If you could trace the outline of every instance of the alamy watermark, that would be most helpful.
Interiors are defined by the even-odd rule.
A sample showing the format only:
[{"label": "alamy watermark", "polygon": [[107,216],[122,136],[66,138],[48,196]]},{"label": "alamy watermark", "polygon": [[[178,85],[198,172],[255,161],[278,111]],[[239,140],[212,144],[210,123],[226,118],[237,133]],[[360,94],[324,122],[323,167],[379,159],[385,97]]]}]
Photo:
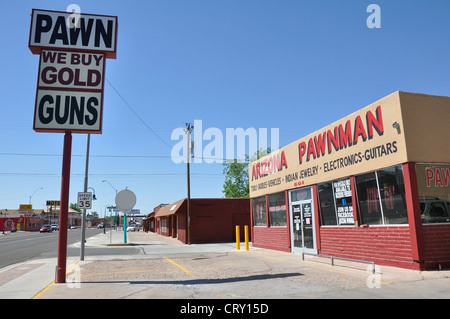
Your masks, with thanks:
[{"label": "alamy watermark", "polygon": [[366,282],[367,287],[371,289],[376,288],[381,288],[381,268],[377,265],[369,265],[367,268],[367,272],[369,272]]},{"label": "alamy watermark", "polygon": [[73,289],[74,288],[81,288],[81,269],[79,265],[77,265],[67,274],[66,278],[66,282],[67,288]]},{"label": "alamy watermark", "polygon": [[371,4],[367,7],[366,11],[367,13],[371,13],[368,17],[366,21],[366,24],[369,29],[375,29],[373,28],[380,29],[381,27],[381,9],[379,5],[375,4]]},{"label": "alamy watermark", "polygon": [[[172,147],[171,154],[172,161],[177,164],[182,163],[187,163],[189,157],[194,157],[188,161],[195,163],[222,163],[227,160],[236,160],[241,163],[246,161],[246,153],[250,158],[259,150],[266,150],[269,146],[268,142],[269,137],[267,128],[255,128],[251,127],[246,129],[242,128],[226,128],[224,133],[220,128],[211,127],[204,129],[202,120],[195,120],[193,127],[190,147],[188,144],[188,136],[184,128],[180,127],[173,130],[170,139],[179,141]],[[279,149],[279,128],[270,128],[270,147],[272,151]],[[189,152],[192,156],[187,156]]]}]

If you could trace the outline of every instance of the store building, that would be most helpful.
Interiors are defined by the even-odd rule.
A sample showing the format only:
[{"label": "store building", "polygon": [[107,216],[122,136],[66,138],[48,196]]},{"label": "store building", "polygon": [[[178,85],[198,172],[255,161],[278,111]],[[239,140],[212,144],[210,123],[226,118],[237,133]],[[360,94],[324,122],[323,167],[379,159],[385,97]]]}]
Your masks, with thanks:
[{"label": "store building", "polygon": [[149,230],[152,230],[152,220],[154,223],[154,232],[175,238],[184,243],[189,243],[188,236],[188,231],[190,231],[190,243],[231,242],[235,240],[236,226],[240,226],[241,234],[241,238],[244,238],[244,225],[250,226],[250,202],[249,198],[192,198],[190,202],[189,217],[190,215],[190,227],[188,227],[187,204],[187,199],[183,199],[163,207],[158,208],[155,214],[144,219],[144,223],[149,223]]},{"label": "store building", "polygon": [[163,207],[168,205],[169,204],[164,204],[162,203],[154,208],[152,212],[147,215],[143,220],[142,222],[143,226],[143,230],[146,232],[156,232],[156,220],[155,216],[159,209],[160,209]]},{"label": "store building", "polygon": [[41,225],[41,220],[40,216],[43,210],[30,209],[26,210],[4,209],[0,211],[0,232],[20,230],[18,231],[38,231]]},{"label": "store building", "polygon": [[450,266],[450,98],[403,92],[396,92],[334,123],[249,164],[249,171],[253,246],[297,253],[308,253],[349,258],[374,262],[378,264],[421,270]]}]

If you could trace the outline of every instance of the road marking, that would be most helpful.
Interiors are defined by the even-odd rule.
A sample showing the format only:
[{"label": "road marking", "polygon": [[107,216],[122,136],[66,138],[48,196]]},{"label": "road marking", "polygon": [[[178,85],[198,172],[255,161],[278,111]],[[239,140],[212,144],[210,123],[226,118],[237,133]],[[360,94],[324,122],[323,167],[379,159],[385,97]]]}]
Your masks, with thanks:
[{"label": "road marking", "polygon": [[188,276],[193,277],[193,274],[188,270],[184,267],[178,264],[172,260],[166,257],[163,258],[165,259],[174,265],[178,267],[184,271]]},{"label": "road marking", "polygon": [[50,284],[36,295],[31,299],[37,299],[41,296],[52,287],[55,283],[55,281],[54,281]]},{"label": "road marking", "polygon": [[[56,282],[54,281],[51,283],[37,294],[31,299],[37,299],[50,289]],[[80,264],[80,261],[66,271],[66,274],[70,273],[72,270]]]},{"label": "road marking", "polygon": [[[173,271],[178,271],[180,266],[178,264],[176,268],[154,269],[147,269],[139,270],[141,269],[127,271],[111,272],[86,273],[75,275],[74,276],[84,277],[91,276],[99,276],[106,275],[123,274],[144,273],[156,272]],[[191,270],[196,269],[196,270],[226,267],[235,266],[239,264],[222,264],[220,265],[206,266],[192,267],[188,268]],[[188,270],[187,267],[186,270]]]}]

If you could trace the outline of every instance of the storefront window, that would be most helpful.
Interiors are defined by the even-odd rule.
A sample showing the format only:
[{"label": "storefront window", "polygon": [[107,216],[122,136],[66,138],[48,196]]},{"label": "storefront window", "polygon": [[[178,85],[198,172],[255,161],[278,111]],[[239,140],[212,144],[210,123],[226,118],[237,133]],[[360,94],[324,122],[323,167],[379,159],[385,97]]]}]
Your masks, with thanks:
[{"label": "storefront window", "polygon": [[359,202],[359,206],[362,222],[364,224],[383,224],[382,219],[381,210],[379,202],[379,198],[378,189],[377,185],[375,172],[370,173],[358,176],[355,177],[357,191]]},{"label": "storefront window", "polygon": [[385,224],[408,224],[406,203],[404,186],[402,166],[395,166],[377,172],[378,181],[379,185],[384,218]]},{"label": "storefront window", "polygon": [[270,222],[270,226],[287,226],[286,215],[286,209],[285,192],[280,193],[268,195],[269,214]]},{"label": "storefront window", "polygon": [[440,165],[416,164],[416,173],[418,182],[419,198],[421,211],[422,221],[423,224],[445,223],[450,223],[450,165]]},{"label": "storefront window", "polygon": [[405,196],[402,167],[398,166],[392,167],[358,176],[355,177],[362,224],[376,225],[393,224],[408,224]]},{"label": "storefront window", "polygon": [[334,202],[332,185],[331,181],[326,183],[323,183],[318,185],[319,198],[321,218],[321,225],[337,225],[336,212]]},{"label": "storefront window", "polygon": [[253,206],[253,220],[254,226],[265,226],[267,225],[266,218],[266,203],[265,196],[261,196],[263,197],[256,198],[252,200]]},{"label": "storefront window", "polygon": [[331,182],[321,184],[318,186],[321,217],[322,221],[322,225],[354,225],[352,198],[350,178],[342,179]]}]

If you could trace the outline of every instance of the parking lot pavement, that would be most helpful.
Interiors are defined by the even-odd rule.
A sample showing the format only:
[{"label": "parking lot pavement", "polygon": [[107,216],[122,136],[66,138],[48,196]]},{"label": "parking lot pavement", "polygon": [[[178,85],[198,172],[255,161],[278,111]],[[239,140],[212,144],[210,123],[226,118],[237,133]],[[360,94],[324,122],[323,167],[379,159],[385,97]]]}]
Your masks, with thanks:
[{"label": "parking lot pavement", "polygon": [[289,253],[253,248],[236,251],[234,243],[194,245],[185,245],[174,239],[161,236],[155,233],[129,233],[128,245],[124,245],[118,241],[110,243],[107,235],[99,235],[89,241],[86,246],[106,246],[112,249],[122,249],[130,246],[139,247],[139,253],[134,255],[120,256],[89,256],[72,269],[67,276],[68,284],[55,284],[37,297],[41,299],[76,298],[137,299],[141,298],[194,299],[214,298],[219,299],[329,298],[450,298],[450,271],[421,272],[389,267],[380,267],[375,275],[371,273],[371,267],[365,264],[343,261],[335,261],[335,266],[331,266],[329,260],[308,255],[303,261],[301,256]]}]

